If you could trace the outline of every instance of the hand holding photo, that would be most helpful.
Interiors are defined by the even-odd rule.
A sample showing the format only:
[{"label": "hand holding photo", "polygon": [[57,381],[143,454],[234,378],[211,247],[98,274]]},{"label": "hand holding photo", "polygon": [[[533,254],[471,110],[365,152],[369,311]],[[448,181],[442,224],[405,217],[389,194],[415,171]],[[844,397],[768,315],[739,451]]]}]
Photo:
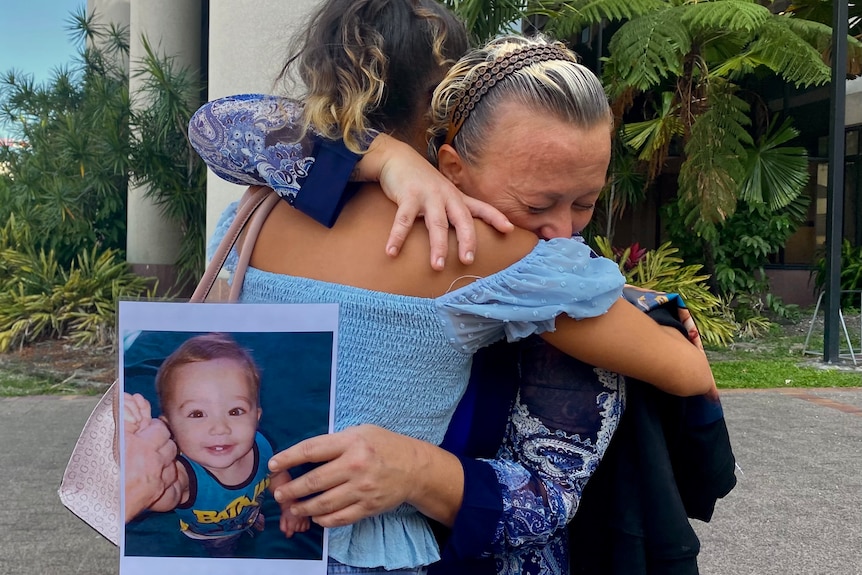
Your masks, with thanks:
[{"label": "hand holding photo", "polygon": [[337,313],[335,305],[304,305],[196,304],[121,302],[120,309],[121,355],[120,402],[122,505],[127,524],[121,543],[121,574],[150,573],[159,568],[169,572],[202,567],[210,573],[236,573],[236,558],[249,562],[256,573],[326,573],[326,531],[308,519],[290,514],[291,501],[276,502],[271,490],[292,480],[287,470],[272,475],[266,466],[273,454],[304,439],[331,431]]}]

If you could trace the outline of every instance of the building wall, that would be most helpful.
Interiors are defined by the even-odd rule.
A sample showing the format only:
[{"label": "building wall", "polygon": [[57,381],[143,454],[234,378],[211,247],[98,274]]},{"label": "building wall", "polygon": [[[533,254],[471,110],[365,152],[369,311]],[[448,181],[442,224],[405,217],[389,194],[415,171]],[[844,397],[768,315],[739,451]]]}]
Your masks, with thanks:
[{"label": "building wall", "polygon": [[[293,35],[304,28],[307,17],[320,0],[209,0],[209,39],[202,37],[201,14],[207,0],[87,0],[88,11],[97,11],[105,20],[129,27],[131,66],[143,56],[142,35],[146,35],[152,45],[160,52],[175,56],[179,65],[195,70],[200,67],[202,46],[209,46],[209,51],[202,60],[207,62],[208,92],[210,99],[243,92],[276,92],[275,80],[285,60],[288,44]],[[178,253],[180,234],[178,228],[163,217],[157,207],[144,196],[146,190],[134,187],[129,193],[127,259],[140,274],[159,276],[162,285],[170,285],[172,281],[172,265]],[[218,217],[228,203],[241,195],[243,188],[223,181],[211,173],[208,178],[207,207],[207,238],[211,235]],[[133,76],[130,81],[130,91],[134,94],[140,83]]]},{"label": "building wall", "polygon": [[845,125],[852,126],[862,124],[862,76],[853,80],[847,82],[847,90],[845,110]]},{"label": "building wall", "polygon": [[[321,0],[210,0],[208,96],[211,100],[228,95],[242,93],[281,93],[281,89],[273,84],[286,59],[288,44],[293,35],[304,29],[308,16]],[[207,237],[211,237],[220,213],[230,202],[239,198],[245,188],[223,181],[210,172],[207,183]]]},{"label": "building wall", "polygon": [[87,0],[87,9],[89,15],[95,11],[102,21],[115,23],[122,26],[128,27],[130,19],[130,0]]},{"label": "building wall", "polygon": [[[152,50],[159,56],[167,55],[173,57],[176,66],[187,70],[194,76],[200,73],[202,29],[201,0],[133,0],[130,5],[130,58],[132,70],[129,81],[133,107],[141,105],[140,97],[135,98],[143,86],[144,80],[134,74],[137,64],[145,59],[144,39],[148,42]],[[161,209],[146,195],[149,190],[146,186],[130,186],[128,195],[127,259],[135,271],[142,275],[159,277],[159,285],[167,289],[175,283],[174,264],[178,258],[182,235],[180,227],[174,222],[164,217]]]}]

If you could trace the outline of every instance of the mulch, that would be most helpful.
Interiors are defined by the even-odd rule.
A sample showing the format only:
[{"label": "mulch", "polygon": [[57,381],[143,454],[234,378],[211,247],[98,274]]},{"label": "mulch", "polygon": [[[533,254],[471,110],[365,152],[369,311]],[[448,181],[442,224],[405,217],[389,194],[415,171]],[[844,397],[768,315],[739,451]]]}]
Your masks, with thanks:
[{"label": "mulch", "polygon": [[85,390],[106,389],[116,377],[118,360],[116,351],[108,347],[75,346],[64,340],[46,340],[0,354],[0,369],[26,375],[43,376]]}]

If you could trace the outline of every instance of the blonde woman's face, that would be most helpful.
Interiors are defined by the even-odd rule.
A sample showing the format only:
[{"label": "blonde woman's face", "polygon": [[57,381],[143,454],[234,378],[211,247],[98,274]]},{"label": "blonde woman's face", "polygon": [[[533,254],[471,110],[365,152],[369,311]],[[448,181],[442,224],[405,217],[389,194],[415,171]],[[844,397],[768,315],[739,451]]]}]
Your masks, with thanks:
[{"label": "blonde woman's face", "polygon": [[465,164],[453,182],[466,194],[489,203],[504,213],[514,225],[531,231],[541,238],[569,237],[582,231],[590,221],[600,193],[605,184],[611,151],[610,126],[604,123],[589,129],[576,128],[548,114],[538,114],[525,110],[517,104],[508,103],[498,108],[494,125],[480,155],[473,164]]}]

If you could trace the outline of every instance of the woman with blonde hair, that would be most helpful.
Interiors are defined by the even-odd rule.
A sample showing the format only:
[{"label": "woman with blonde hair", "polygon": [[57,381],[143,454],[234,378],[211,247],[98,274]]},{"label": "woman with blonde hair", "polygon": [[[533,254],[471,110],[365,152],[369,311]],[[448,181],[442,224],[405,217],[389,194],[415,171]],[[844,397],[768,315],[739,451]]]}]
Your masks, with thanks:
[{"label": "woman with blonde hair", "polygon": [[[605,266],[577,240],[559,239],[536,243],[536,235],[559,235],[568,223],[568,236],[586,222],[604,181],[610,149],[610,116],[600,87],[586,91],[597,106],[591,113],[581,106],[585,87],[599,84],[564,48],[541,41],[511,40],[473,54],[472,79],[464,81],[457,100],[441,96],[436,117],[448,119],[444,131],[452,137],[438,149],[440,170],[469,194],[497,205],[514,221],[535,233],[516,232],[506,238],[478,224],[479,255],[471,267],[453,266],[443,272],[432,272],[411,256],[428,251],[427,239],[412,231],[406,239],[403,256],[394,261],[379,257],[374,246],[385,238],[395,210],[372,184],[358,191],[330,231],[288,208],[277,208],[262,231],[242,293],[247,301],[340,301],[344,309],[337,413],[341,413],[338,432],[273,459],[281,466],[288,466],[301,454],[332,462],[288,485],[282,494],[311,483],[328,491],[317,503],[342,508],[341,498],[350,497],[349,481],[330,486],[319,482],[349,451],[348,439],[356,437],[352,424],[369,423],[437,444],[466,381],[462,365],[450,373],[439,358],[438,338],[410,319],[407,331],[401,307],[397,337],[390,337],[384,353],[406,354],[401,360],[372,353],[380,344],[385,312],[408,303],[435,310],[427,320],[440,326],[448,346],[467,354],[504,333],[516,337],[554,327],[542,336],[583,360],[650,381],[680,394],[702,393],[714,386],[705,357],[683,338],[661,330],[626,303],[616,300],[618,281],[592,270]],[[450,524],[464,496],[459,460],[414,444],[419,480],[404,499],[427,516]],[[401,550],[385,550],[375,521],[332,530],[332,557],[341,563],[362,567],[395,567],[408,560],[412,569],[434,560],[433,549],[420,549],[422,556],[404,557]],[[415,397],[447,380],[454,386],[439,406],[438,417],[428,419],[429,401],[415,407]],[[515,156],[506,171],[490,169],[487,159],[506,160],[509,138],[528,144],[528,151],[540,153],[540,160]],[[559,315],[560,306],[576,305],[567,314],[579,316],[585,309],[600,314],[610,304],[607,313],[575,322]],[[644,343],[664,345],[678,355],[672,360],[647,353]],[[399,507],[386,532],[398,525],[421,528]],[[389,128],[404,141],[422,131],[411,125]],[[464,135],[477,134],[479,148],[458,149]],[[613,290],[614,297],[587,293],[601,284]],[[395,368],[388,381],[381,381],[380,366]],[[553,327],[544,318],[546,305],[553,309]],[[543,169],[542,161],[553,162],[558,172]],[[331,517],[331,525],[341,525],[345,515]],[[477,85],[487,74],[494,82]],[[451,112],[464,102],[460,116]],[[416,345],[422,349],[425,359],[417,357]],[[487,115],[476,111],[488,104]],[[621,345],[632,354],[617,353]]]}]

